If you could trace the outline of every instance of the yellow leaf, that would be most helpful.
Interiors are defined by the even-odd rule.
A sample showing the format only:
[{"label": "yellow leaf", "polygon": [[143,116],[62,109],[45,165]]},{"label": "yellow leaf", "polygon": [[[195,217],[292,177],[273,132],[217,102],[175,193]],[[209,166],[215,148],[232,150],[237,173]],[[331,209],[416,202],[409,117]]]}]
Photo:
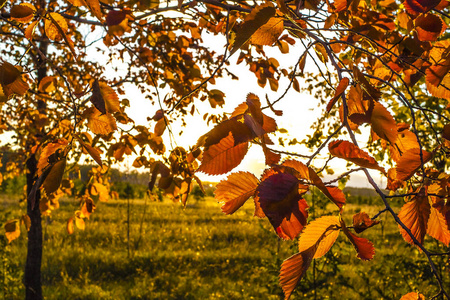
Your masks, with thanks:
[{"label": "yellow leaf", "polygon": [[109,199],[109,195],[107,187],[105,185],[98,183],[94,183],[91,187],[90,191],[91,195],[96,196],[98,196],[99,200],[103,202],[107,202]]},{"label": "yellow leaf", "polygon": [[118,96],[114,90],[104,82],[99,82],[99,86],[101,95],[105,103],[106,111],[110,113],[119,112],[121,112],[121,110]]},{"label": "yellow leaf", "polygon": [[339,217],[335,216],[323,216],[308,224],[302,232],[299,239],[299,252],[303,252],[314,246],[317,247],[313,258],[319,258],[326,254],[332,246],[336,240],[339,234],[340,230],[340,224]]},{"label": "yellow leaf", "polygon": [[86,110],[83,115],[88,121],[87,125],[92,132],[97,134],[104,135],[114,132],[117,128],[116,122],[112,115],[108,113],[102,115],[101,112],[94,107],[91,107]]},{"label": "yellow leaf", "polygon": [[96,17],[101,21],[103,20],[103,14],[100,7],[100,3],[99,0],[85,0],[92,14]]},{"label": "yellow leaf", "polygon": [[67,31],[68,30],[68,26],[66,21],[63,16],[57,13],[51,12],[53,13],[49,13],[48,17],[49,18],[45,20],[45,32],[47,36],[50,40],[61,40]]},{"label": "yellow leaf", "polygon": [[66,228],[68,233],[71,234],[75,233],[74,232],[74,218],[72,217],[68,219]]},{"label": "yellow leaf", "polygon": [[75,224],[77,228],[81,230],[85,230],[85,222],[82,218],[75,216]]},{"label": "yellow leaf", "polygon": [[8,244],[9,243],[20,236],[20,229],[19,220],[16,219],[7,221],[4,226],[5,230],[5,234],[8,240]]}]

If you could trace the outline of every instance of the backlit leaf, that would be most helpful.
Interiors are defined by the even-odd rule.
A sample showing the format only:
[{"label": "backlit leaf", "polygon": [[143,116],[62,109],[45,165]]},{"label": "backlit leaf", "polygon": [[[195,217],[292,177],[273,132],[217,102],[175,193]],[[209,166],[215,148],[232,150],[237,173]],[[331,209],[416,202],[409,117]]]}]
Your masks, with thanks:
[{"label": "backlit leaf", "polygon": [[427,226],[427,234],[440,241],[449,247],[450,241],[450,232],[449,227],[443,214],[435,208],[432,205]]},{"label": "backlit leaf", "polygon": [[41,175],[45,167],[49,166],[49,160],[50,156],[54,154],[59,150],[59,151],[63,151],[67,146],[68,145],[68,141],[64,139],[59,139],[59,140],[47,144],[42,150],[39,156],[37,167],[38,169],[37,173],[39,177]]},{"label": "backlit leaf", "polygon": [[349,84],[349,79],[346,77],[344,77],[339,83],[335,91],[335,95],[334,96],[329,102],[327,106],[327,112],[330,112],[332,108],[341,95],[344,93]]},{"label": "backlit leaf", "polygon": [[421,294],[416,292],[411,292],[407,294],[402,296],[403,297],[399,300],[423,300],[427,299]]},{"label": "backlit leaf", "polygon": [[74,218],[72,217],[70,218],[69,218],[67,222],[66,229],[68,233],[69,234],[73,234],[74,232]]},{"label": "backlit leaf", "polygon": [[26,230],[29,231],[31,227],[31,220],[29,216],[27,215],[29,214],[24,214],[21,218],[21,223],[25,225]]},{"label": "backlit leaf", "polygon": [[61,184],[66,164],[66,160],[64,157],[63,159],[59,161],[52,165],[51,169],[48,175],[44,181],[42,186],[45,191],[47,195],[49,195],[57,190]]},{"label": "backlit leaf", "polygon": [[377,102],[375,102],[372,112],[371,117],[372,130],[381,138],[388,141],[392,144],[395,144],[397,137],[398,132],[397,131],[397,125],[394,119],[387,109],[384,106]]},{"label": "backlit leaf", "polygon": [[[416,239],[422,244],[423,244],[424,237],[427,231],[427,226],[430,215],[430,205],[428,199],[428,197],[423,190],[410,201],[404,204],[398,214],[398,216],[402,222],[411,232]],[[399,225],[399,228],[402,235],[406,242],[414,245],[414,242],[407,232]]]},{"label": "backlit leaf", "polygon": [[414,20],[415,28],[417,32],[419,40],[424,41],[436,41],[439,36],[443,34],[443,33],[447,27],[443,20],[438,16],[434,14],[421,14]]},{"label": "backlit leaf", "polygon": [[248,143],[242,143],[235,145],[235,142],[232,133],[230,132],[227,137],[223,138],[220,142],[209,147],[204,151],[202,161],[200,166],[198,170],[207,174],[214,175],[224,174],[230,171],[240,164],[246,154],[248,150]]},{"label": "backlit leaf", "polygon": [[80,144],[88,153],[101,167],[103,165],[101,159],[99,150],[95,148],[90,145],[85,143],[78,135],[74,135],[74,137],[78,140]]},{"label": "backlit leaf", "polygon": [[92,132],[96,134],[105,135],[113,132],[117,130],[116,122],[113,116],[109,113],[103,114],[98,110],[94,106],[85,110],[83,116],[88,120],[87,125]]},{"label": "backlit leaf", "polygon": [[275,16],[276,10],[270,2],[256,7],[250,12],[245,19],[243,24],[238,28],[236,32],[236,36],[232,47],[230,51],[230,55],[234,53],[246,43],[256,31],[267,23],[271,18]]},{"label": "backlit leaf", "polygon": [[339,217],[333,216],[322,216],[309,223],[304,229],[300,236],[299,241],[299,252],[302,252],[316,245],[316,251],[313,258],[319,258],[326,254],[332,246],[337,238],[339,234],[340,230],[340,224]]},{"label": "backlit leaf", "polygon": [[403,4],[408,12],[413,15],[416,15],[420,13],[424,13],[427,12],[438,5],[440,2],[440,0],[406,0]]},{"label": "backlit leaf", "polygon": [[81,218],[77,216],[75,218],[75,224],[77,228],[81,230],[85,230],[85,221]]},{"label": "backlit leaf", "polygon": [[93,183],[90,190],[90,194],[93,196],[98,196],[98,200],[102,202],[107,202],[109,199],[109,194],[108,189],[104,184],[98,183]]},{"label": "backlit leaf", "polygon": [[422,159],[424,164],[429,161],[432,157],[432,153],[424,150],[420,151],[421,150],[417,148],[407,150],[403,155],[402,155],[398,161],[396,169],[397,175],[397,180],[403,181],[407,180],[412,177],[415,173],[422,165],[421,157],[420,153],[422,153]]},{"label": "backlit leaf", "polygon": [[356,233],[360,233],[367,229],[380,223],[379,221],[373,220],[369,217],[367,213],[363,212],[362,212],[355,214],[353,217],[353,226]]},{"label": "backlit leaf", "polygon": [[99,0],[84,0],[87,4],[92,14],[96,17],[101,21],[103,20],[103,14],[100,7],[100,3]]},{"label": "backlit leaf", "polygon": [[58,13],[52,12],[50,13],[49,14],[49,18],[45,20],[45,32],[48,38],[52,40],[61,40],[67,31],[68,30],[68,26],[66,21],[63,16],[62,16]]},{"label": "backlit leaf", "polygon": [[304,252],[298,253],[285,260],[282,264],[279,278],[281,287],[282,287],[285,296],[285,300],[289,299],[293,291],[301,279],[305,274],[311,263],[312,262],[315,251],[314,247]]},{"label": "backlit leaf", "polygon": [[343,229],[344,232],[354,247],[357,252],[357,257],[361,259],[362,260],[370,260],[374,257],[375,253],[375,250],[373,245],[369,240],[357,236],[352,233],[344,226]]},{"label": "backlit leaf", "polygon": [[226,180],[222,180],[216,187],[215,194],[215,198],[219,203],[223,203],[221,210],[226,214],[232,214],[238,209],[251,197],[255,194],[259,181],[254,175],[248,172],[238,172],[229,175]]},{"label": "backlit leaf", "polygon": [[40,81],[38,89],[40,93],[47,93],[47,94],[52,92],[55,91],[56,87],[56,77],[54,76],[46,76]]},{"label": "backlit leaf", "polygon": [[8,239],[8,243],[10,243],[15,239],[17,239],[20,235],[20,225],[19,220],[15,219],[13,220],[11,220],[7,221],[5,225],[4,224],[6,238]]},{"label": "backlit leaf", "polygon": [[331,142],[328,147],[330,152],[333,156],[339,157],[354,163],[359,166],[379,170],[384,173],[384,168],[380,167],[373,157],[372,157],[366,152],[362,150],[352,143],[347,141],[337,140],[338,141]]},{"label": "backlit leaf", "polygon": [[98,110],[103,114],[106,114],[106,111],[105,102],[101,93],[99,83],[97,79],[93,82],[92,89],[92,95],[89,99],[97,109]]},{"label": "backlit leaf", "polygon": [[272,17],[254,33],[251,37],[250,42],[256,45],[273,45],[277,41],[279,37],[282,33],[284,29],[283,18],[277,17]]},{"label": "backlit leaf", "polygon": [[12,6],[10,13],[11,15],[11,19],[12,19],[20,23],[26,23],[30,22],[33,18],[36,11],[36,8],[30,3],[20,3],[22,4]]},{"label": "backlit leaf", "polygon": [[[282,231],[291,239],[295,238],[306,224],[307,215],[308,215],[306,210],[308,206],[299,191],[299,181],[294,175],[287,173],[275,173],[262,181],[257,189],[259,198],[259,202],[264,213],[268,218],[275,230],[281,225],[285,218],[289,222],[292,218],[295,222],[295,226],[285,224],[285,228],[294,229],[294,230]],[[291,215],[295,217],[294,219]]]}]

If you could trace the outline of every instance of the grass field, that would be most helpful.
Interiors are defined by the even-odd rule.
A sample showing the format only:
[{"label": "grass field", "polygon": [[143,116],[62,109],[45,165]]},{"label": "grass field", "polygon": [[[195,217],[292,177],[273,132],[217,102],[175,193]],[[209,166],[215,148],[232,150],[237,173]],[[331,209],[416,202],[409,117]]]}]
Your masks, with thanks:
[{"label": "grass field", "polygon": [[[72,236],[66,233],[66,221],[77,207],[74,200],[61,200],[61,207],[49,218],[44,221],[43,287],[45,299],[283,299],[282,291],[278,284],[278,273],[282,261],[296,253],[296,242],[279,241],[267,219],[252,218],[253,210],[251,202],[232,216],[222,215],[219,205],[211,197],[202,201],[191,201],[186,209],[169,201],[159,202],[132,200],[130,208],[130,243],[127,238],[127,200],[120,200],[97,204],[97,209],[86,224],[86,231],[76,230]],[[326,257],[316,260],[295,293],[292,299],[399,299],[405,293],[418,290],[430,297],[437,291],[428,264],[420,253],[403,241],[391,217],[382,215],[382,224],[363,234],[375,244],[376,256],[371,262],[363,262],[356,258],[356,252],[342,234]],[[23,232],[21,237],[1,249],[2,260],[0,284],[3,288],[0,295],[7,299],[24,299],[24,291],[21,283],[26,253],[26,238]],[[19,216],[20,207],[4,197],[0,206],[0,222]],[[350,219],[354,213],[362,209],[372,215],[379,211],[375,206],[365,207],[347,205],[345,216]],[[447,273],[445,285],[450,286],[448,265],[441,261],[442,271]],[[426,240],[432,247],[444,250],[442,246],[430,240]]]}]

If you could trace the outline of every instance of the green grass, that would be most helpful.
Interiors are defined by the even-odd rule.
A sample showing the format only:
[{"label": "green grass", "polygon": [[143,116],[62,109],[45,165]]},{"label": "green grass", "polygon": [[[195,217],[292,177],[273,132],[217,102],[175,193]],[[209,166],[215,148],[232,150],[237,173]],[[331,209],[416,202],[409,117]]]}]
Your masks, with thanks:
[{"label": "green grass", "polygon": [[[45,299],[283,299],[282,291],[278,284],[278,273],[282,261],[296,252],[296,242],[279,241],[267,219],[252,218],[253,210],[251,201],[235,214],[228,216],[221,213],[219,205],[211,198],[199,202],[192,201],[186,209],[171,202],[145,202],[141,200],[132,200],[130,216],[130,257],[128,257],[127,228],[127,205],[125,200],[97,203],[97,209],[86,223],[86,231],[77,230],[71,235],[66,234],[66,221],[78,207],[74,200],[61,200],[61,207],[44,221],[43,287]],[[376,244],[376,257],[368,263],[360,261],[351,245],[342,234],[330,252],[323,258],[316,260],[294,294],[294,299],[398,299],[407,292],[418,290],[429,296],[436,292],[436,287],[431,277],[430,269],[423,255],[403,241],[391,217],[383,215],[381,224],[362,234]],[[23,299],[24,291],[21,284],[26,252],[26,238],[23,232],[21,237],[0,251],[3,258],[2,277],[0,284],[4,283],[3,295],[5,299]],[[20,214],[20,207],[7,199],[3,199],[0,205],[1,223]],[[345,216],[349,220],[362,207],[347,205]],[[372,206],[362,209],[372,215],[379,210]],[[433,247],[443,249],[432,241],[427,240]]]}]

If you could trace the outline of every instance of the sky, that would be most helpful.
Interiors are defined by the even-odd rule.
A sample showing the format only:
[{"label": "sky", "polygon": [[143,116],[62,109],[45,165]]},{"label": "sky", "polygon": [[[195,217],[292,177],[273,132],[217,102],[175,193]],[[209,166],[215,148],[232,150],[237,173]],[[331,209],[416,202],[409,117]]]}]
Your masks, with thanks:
[{"label": "sky", "polygon": [[[288,134],[277,134],[276,137],[271,136],[277,145],[278,136],[294,138],[300,141],[313,132],[310,127],[323,112],[323,107],[319,106],[319,101],[308,93],[299,93],[291,89],[287,96],[274,107],[283,111],[283,117],[276,117],[269,109],[264,112],[277,120],[278,128],[283,128],[287,130]],[[266,93],[272,102],[280,96],[288,85],[288,80],[280,80],[278,92],[272,92],[268,85],[263,89],[258,86],[256,77],[250,72],[245,64],[235,65],[239,51],[230,58],[230,65],[228,69],[233,73],[239,76],[239,80],[232,80],[228,78],[218,78],[213,88],[221,89],[226,95],[224,109],[216,109],[217,114],[222,111],[231,113],[236,106],[244,102],[248,93],[255,93],[261,100],[262,106],[266,105],[265,97]],[[213,127],[207,125],[202,119],[204,112],[212,112],[208,101],[195,104],[200,114],[186,118],[187,128],[182,128],[180,122],[171,124],[175,136],[176,144],[187,149],[196,143],[197,139]],[[128,98],[133,100],[132,107],[126,112],[139,125],[148,125],[147,117],[152,115],[160,107],[151,107],[148,101],[135,87],[131,86],[126,89]],[[261,147],[253,145],[240,165],[231,172],[248,171],[258,176],[265,170],[264,156]],[[277,58],[280,64],[280,68],[290,66],[296,62],[303,51],[302,46],[291,47],[289,54],[280,54],[277,47],[265,47],[266,54]],[[360,172],[352,174],[347,185],[355,187],[370,187],[364,173]],[[207,36],[204,40],[205,44],[210,45],[212,49],[222,52],[226,42],[223,37]],[[331,164],[336,174],[332,176],[325,176],[324,180],[330,180],[348,170],[346,166],[347,162],[341,159],[333,159]],[[304,146],[295,145],[284,149],[278,147],[276,149],[295,152],[308,155],[312,153]],[[226,178],[228,174],[217,176],[210,176],[198,172],[197,177],[205,181],[217,182]],[[368,139],[369,131],[365,128],[358,141],[364,146]],[[382,177],[378,171],[370,171],[374,178],[383,188],[386,183],[381,182]],[[328,156],[326,147],[321,153],[322,159],[314,161],[319,168]],[[311,61],[307,61],[306,70],[311,71],[315,69]],[[125,164],[130,167],[134,158],[130,158]],[[183,130],[183,135],[178,136],[178,132]],[[167,131],[164,137],[168,141]],[[299,159],[306,163],[305,159]],[[303,83],[300,81],[301,88]]]}]

